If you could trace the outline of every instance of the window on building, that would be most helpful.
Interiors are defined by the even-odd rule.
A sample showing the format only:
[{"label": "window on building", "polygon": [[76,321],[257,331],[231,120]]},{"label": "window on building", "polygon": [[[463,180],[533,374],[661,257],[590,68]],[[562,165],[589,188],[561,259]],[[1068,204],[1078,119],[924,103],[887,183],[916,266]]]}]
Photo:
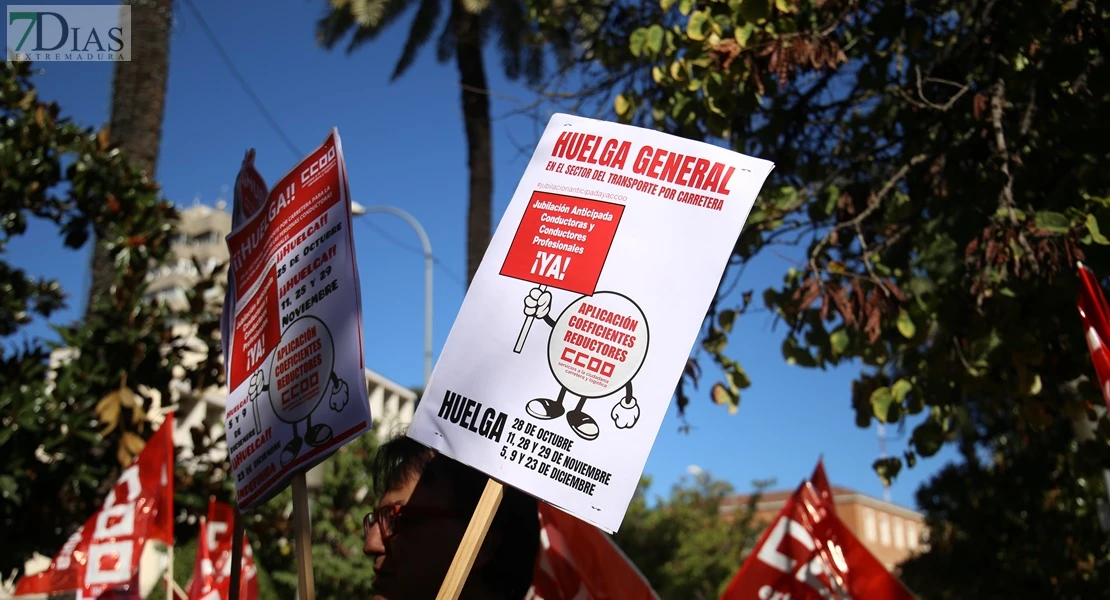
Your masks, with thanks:
[{"label": "window on building", "polygon": [[880,544],[884,546],[891,546],[891,529],[889,516],[885,514],[881,514],[879,517],[879,532]]},{"label": "window on building", "polygon": [[919,542],[918,529],[916,523],[910,522],[906,524],[906,535],[907,547],[912,550],[916,550]]},{"label": "window on building", "polygon": [[893,536],[895,549],[903,549],[905,546],[904,523],[901,518],[895,518],[893,525]]},{"label": "window on building", "polygon": [[864,531],[864,535],[867,541],[871,542],[875,542],[877,538],[877,532],[875,514],[873,510],[866,507],[863,511]]},{"label": "window on building", "polygon": [[192,237],[191,243],[196,245],[213,243],[217,241],[218,237],[217,233],[214,231],[206,231]]}]

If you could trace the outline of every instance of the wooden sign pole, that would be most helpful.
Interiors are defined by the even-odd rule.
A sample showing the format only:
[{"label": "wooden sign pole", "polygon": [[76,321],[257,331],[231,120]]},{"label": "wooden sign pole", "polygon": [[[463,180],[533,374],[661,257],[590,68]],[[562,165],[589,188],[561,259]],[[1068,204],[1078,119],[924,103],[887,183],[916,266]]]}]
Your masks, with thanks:
[{"label": "wooden sign pole", "polygon": [[229,600],[239,600],[241,584],[242,550],[244,534],[244,526],[241,514],[236,509],[233,515],[233,537],[232,546],[230,583],[229,594]]},{"label": "wooden sign pole", "polygon": [[298,579],[298,600],[315,600],[315,593],[311,552],[311,527],[309,511],[306,477],[305,471],[301,470],[293,476],[292,483],[294,518],[295,548]]},{"label": "wooden sign pole", "polygon": [[489,479],[462,539],[437,596],[437,600],[457,600],[461,592],[503,497],[504,491],[502,484],[492,479]]}]

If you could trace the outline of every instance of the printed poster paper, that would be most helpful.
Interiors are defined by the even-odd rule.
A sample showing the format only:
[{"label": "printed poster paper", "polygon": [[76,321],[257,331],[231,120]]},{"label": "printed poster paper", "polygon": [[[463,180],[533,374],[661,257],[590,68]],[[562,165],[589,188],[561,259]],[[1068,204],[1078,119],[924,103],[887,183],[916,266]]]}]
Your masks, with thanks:
[{"label": "printed poster paper", "polygon": [[553,116],[489,246],[444,347],[408,434],[417,440],[611,532],[619,527],[735,242],[772,164],[710,145],[638,128],[565,115]]},{"label": "printed poster paper", "polygon": [[276,184],[260,207],[242,206],[247,219],[227,237],[231,257],[230,290],[232,315],[227,369],[230,393],[225,417],[231,464],[235,475],[238,506],[245,509],[258,505],[282,489],[290,475],[320,463],[348,441],[368,430],[371,423],[363,363],[360,295],[351,228],[351,209],[341,142],[334,128],[329,138]]}]

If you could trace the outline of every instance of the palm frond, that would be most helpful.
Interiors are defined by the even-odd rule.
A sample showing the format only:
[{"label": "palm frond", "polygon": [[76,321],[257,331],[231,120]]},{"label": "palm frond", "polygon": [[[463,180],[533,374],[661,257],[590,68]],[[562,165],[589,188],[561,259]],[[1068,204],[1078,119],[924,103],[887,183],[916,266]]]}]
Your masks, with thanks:
[{"label": "palm frond", "polygon": [[530,28],[528,20],[521,0],[496,0],[495,8],[499,50],[505,75],[510,80],[517,80],[521,74],[524,40]]},{"label": "palm frond", "polygon": [[490,4],[490,0],[461,0],[463,8],[467,11],[473,14],[480,14],[488,8]]},{"label": "palm frond", "polygon": [[329,0],[329,10],[317,23],[317,41],[327,49],[332,49],[341,40],[354,30],[351,38],[345,49],[345,53],[350,53],[362,45],[374,39],[404,12],[413,0]]},{"label": "palm frond", "polygon": [[437,61],[441,63],[447,62],[454,58],[457,42],[454,29],[455,9],[452,9],[452,14],[446,21],[444,27],[439,36],[437,42]]},{"label": "palm frond", "polygon": [[391,79],[395,80],[405,73],[413,63],[417,53],[427,42],[430,38],[438,20],[441,12],[440,0],[422,0],[414,18],[400,57],[394,69]]}]

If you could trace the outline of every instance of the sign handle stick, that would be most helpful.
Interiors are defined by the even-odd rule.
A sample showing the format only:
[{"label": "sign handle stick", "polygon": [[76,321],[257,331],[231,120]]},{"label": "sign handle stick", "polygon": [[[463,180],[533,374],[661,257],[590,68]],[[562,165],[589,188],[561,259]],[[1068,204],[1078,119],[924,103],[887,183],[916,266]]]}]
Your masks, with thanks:
[{"label": "sign handle stick", "polygon": [[233,515],[233,533],[229,595],[229,600],[240,600],[242,557],[242,552],[244,533],[244,524],[241,515],[237,509]]},{"label": "sign handle stick", "polygon": [[504,493],[503,485],[491,478],[488,481],[458,548],[437,596],[437,600],[457,600],[460,594],[491,524],[496,514]]},{"label": "sign handle stick", "polygon": [[174,581],[173,577],[174,573],[174,545],[170,543],[167,547],[166,590],[166,597],[170,599],[174,598]]},{"label": "sign handle stick", "polygon": [[308,503],[308,496],[305,470],[294,474],[292,481],[296,561],[298,578],[298,600],[315,600],[315,594],[311,552],[311,527]]},{"label": "sign handle stick", "polygon": [[[527,337],[535,317],[533,316],[526,316],[514,348],[514,352],[519,354],[522,350]],[[539,288],[543,291],[547,290],[547,285],[540,285]]]}]

